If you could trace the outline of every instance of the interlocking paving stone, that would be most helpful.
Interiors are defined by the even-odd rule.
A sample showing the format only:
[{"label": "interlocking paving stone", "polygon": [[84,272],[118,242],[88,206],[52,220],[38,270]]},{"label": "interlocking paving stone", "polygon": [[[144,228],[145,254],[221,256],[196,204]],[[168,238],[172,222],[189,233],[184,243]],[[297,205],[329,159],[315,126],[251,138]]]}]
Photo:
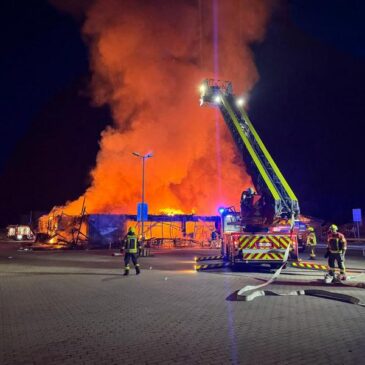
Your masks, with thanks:
[{"label": "interlocking paving stone", "polygon": [[[305,296],[263,297],[250,302],[232,301],[225,300],[229,295],[246,285],[259,284],[269,275],[229,273],[197,273],[190,271],[178,271],[148,270],[148,264],[139,276],[135,276],[133,269],[129,277],[123,277],[120,262],[106,255],[96,257],[86,252],[80,253],[65,252],[60,255],[43,253],[40,261],[1,260],[0,267],[0,317],[1,321],[0,364],[160,364],[306,364],[310,362],[318,364],[347,364],[362,363],[365,356],[365,308],[325,299]],[[296,284],[292,277],[285,276],[266,289],[284,292],[295,289],[324,288],[315,286]],[[365,289],[332,287],[329,290],[361,297],[365,302]]]}]

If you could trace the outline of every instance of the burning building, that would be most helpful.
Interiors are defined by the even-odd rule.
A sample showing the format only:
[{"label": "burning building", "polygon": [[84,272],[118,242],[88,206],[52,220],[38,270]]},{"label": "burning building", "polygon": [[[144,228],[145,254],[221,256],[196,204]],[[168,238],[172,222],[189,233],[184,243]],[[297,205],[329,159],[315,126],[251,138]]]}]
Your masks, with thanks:
[{"label": "burning building", "polygon": [[[68,245],[75,248],[80,247],[119,247],[121,240],[126,234],[128,227],[132,226],[136,227],[137,234],[142,237],[142,227],[136,215],[116,214],[86,214],[86,213],[76,216],[70,216],[59,211],[58,208],[54,208],[52,212],[48,215],[43,216],[39,221],[39,231],[47,235],[47,242]],[[208,244],[211,236],[211,232],[220,228],[220,216],[206,216],[186,215],[180,214],[176,215],[171,213],[168,215],[149,215],[147,220],[144,224],[143,234],[147,242],[150,246],[154,245],[161,246],[187,246],[203,246]]]},{"label": "burning building", "polygon": [[198,86],[203,78],[212,77],[231,80],[240,87],[242,95],[251,89],[258,77],[249,46],[263,37],[272,2],[268,0],[186,1],[147,0],[143,1],[92,0],[83,2],[75,9],[73,2],[53,1],[57,7],[79,14],[82,12],[85,20],[81,30],[90,49],[91,88],[95,105],[109,104],[115,123],[102,132],[96,166],[91,172],[92,184],[79,199],[66,203],[62,210],[64,216],[78,216],[82,208],[82,202],[86,199],[88,213],[93,214],[133,214],[140,199],[141,174],[139,161],[132,155],[132,151],[153,152],[155,157],[150,159],[146,167],[146,200],[149,204],[149,212],[157,216],[164,209],[179,210],[185,214],[216,215],[218,206],[237,206],[242,190],[251,185],[251,179],[247,174],[229,133],[217,112],[202,111],[197,100]]}]

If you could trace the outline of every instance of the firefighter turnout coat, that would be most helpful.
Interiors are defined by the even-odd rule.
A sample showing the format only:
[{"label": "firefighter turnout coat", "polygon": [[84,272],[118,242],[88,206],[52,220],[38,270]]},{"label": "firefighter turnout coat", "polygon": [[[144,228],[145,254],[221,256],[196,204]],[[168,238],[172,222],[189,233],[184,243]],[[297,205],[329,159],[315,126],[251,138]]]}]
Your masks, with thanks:
[{"label": "firefighter turnout coat", "polygon": [[341,253],[343,254],[347,248],[347,242],[344,235],[342,233],[336,232],[337,233],[330,232],[327,237],[327,243],[328,249],[330,253]]},{"label": "firefighter turnout coat", "polygon": [[342,278],[345,278],[346,271],[344,262],[345,258],[345,254],[347,247],[347,243],[344,235],[338,232],[330,232],[327,237],[327,242],[329,274],[331,276],[335,276],[335,262],[337,261],[338,266],[340,270],[340,274],[342,275]]},{"label": "firefighter turnout coat", "polygon": [[134,234],[129,232],[126,237],[125,239],[124,248],[126,253],[135,254],[137,254],[138,250],[138,240],[137,235]]}]

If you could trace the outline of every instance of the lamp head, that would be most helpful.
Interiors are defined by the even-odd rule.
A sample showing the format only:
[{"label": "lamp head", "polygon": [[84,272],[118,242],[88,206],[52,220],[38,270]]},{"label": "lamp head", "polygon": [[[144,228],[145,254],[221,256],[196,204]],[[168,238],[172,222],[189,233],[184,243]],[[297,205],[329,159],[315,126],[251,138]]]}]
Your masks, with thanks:
[{"label": "lamp head", "polygon": [[219,207],[218,210],[219,214],[221,215],[225,212],[225,208],[223,207]]}]

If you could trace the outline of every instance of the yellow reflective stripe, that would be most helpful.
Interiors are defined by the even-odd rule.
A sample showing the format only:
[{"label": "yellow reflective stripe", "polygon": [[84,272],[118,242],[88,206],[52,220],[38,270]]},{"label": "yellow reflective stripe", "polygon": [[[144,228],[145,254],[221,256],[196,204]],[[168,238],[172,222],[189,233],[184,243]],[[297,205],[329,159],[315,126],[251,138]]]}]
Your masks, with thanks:
[{"label": "yellow reflective stripe", "polygon": [[325,271],[329,268],[325,265],[317,264],[303,262],[297,263],[299,262],[293,262],[292,261],[291,266],[296,267],[298,267],[306,269],[310,269],[325,270]]},{"label": "yellow reflective stripe", "polygon": [[290,245],[290,240],[280,239],[281,244],[286,248]]},{"label": "yellow reflective stripe", "polygon": [[247,247],[249,248],[253,247],[255,244],[260,238],[260,236],[255,236],[250,243],[251,244]]},{"label": "yellow reflective stripe", "polygon": [[277,241],[276,238],[275,238],[272,236],[270,236],[272,241],[274,242],[277,248],[281,248],[280,242]]},{"label": "yellow reflective stripe", "polygon": [[260,237],[261,236],[249,236],[248,239],[249,237],[249,242],[245,242],[246,247],[243,247],[243,245],[241,245],[241,249],[250,249]]},{"label": "yellow reflective stripe", "polygon": [[239,123],[230,106],[227,102],[225,97],[222,94],[221,96],[223,104],[230,116],[235,126],[237,131],[241,137],[246,147],[254,162],[266,184],[269,189],[275,200],[280,200],[280,197],[276,189],[268,175],[260,160],[255,152],[239,124]]},{"label": "yellow reflective stripe", "polygon": [[249,236],[241,236],[244,237],[243,241],[245,241],[241,243],[241,248],[243,248],[248,242],[251,237]]},{"label": "yellow reflective stripe", "polygon": [[250,130],[254,136],[262,151],[272,167],[274,171],[284,187],[286,191],[291,199],[296,201],[298,200],[294,193],[287,182],[276,164],[269,153],[261,139],[257,133],[248,116],[245,110],[244,109],[240,109],[244,120],[245,120],[248,125]]},{"label": "yellow reflective stripe", "polygon": [[194,266],[196,271],[201,270],[202,270],[214,268],[219,268],[226,267],[232,265],[229,263],[221,263],[217,264],[213,264],[197,265]]},{"label": "yellow reflective stripe", "polygon": [[291,244],[291,240],[290,237],[286,236],[281,236],[280,235],[279,240],[286,245],[287,248],[287,245]]}]

